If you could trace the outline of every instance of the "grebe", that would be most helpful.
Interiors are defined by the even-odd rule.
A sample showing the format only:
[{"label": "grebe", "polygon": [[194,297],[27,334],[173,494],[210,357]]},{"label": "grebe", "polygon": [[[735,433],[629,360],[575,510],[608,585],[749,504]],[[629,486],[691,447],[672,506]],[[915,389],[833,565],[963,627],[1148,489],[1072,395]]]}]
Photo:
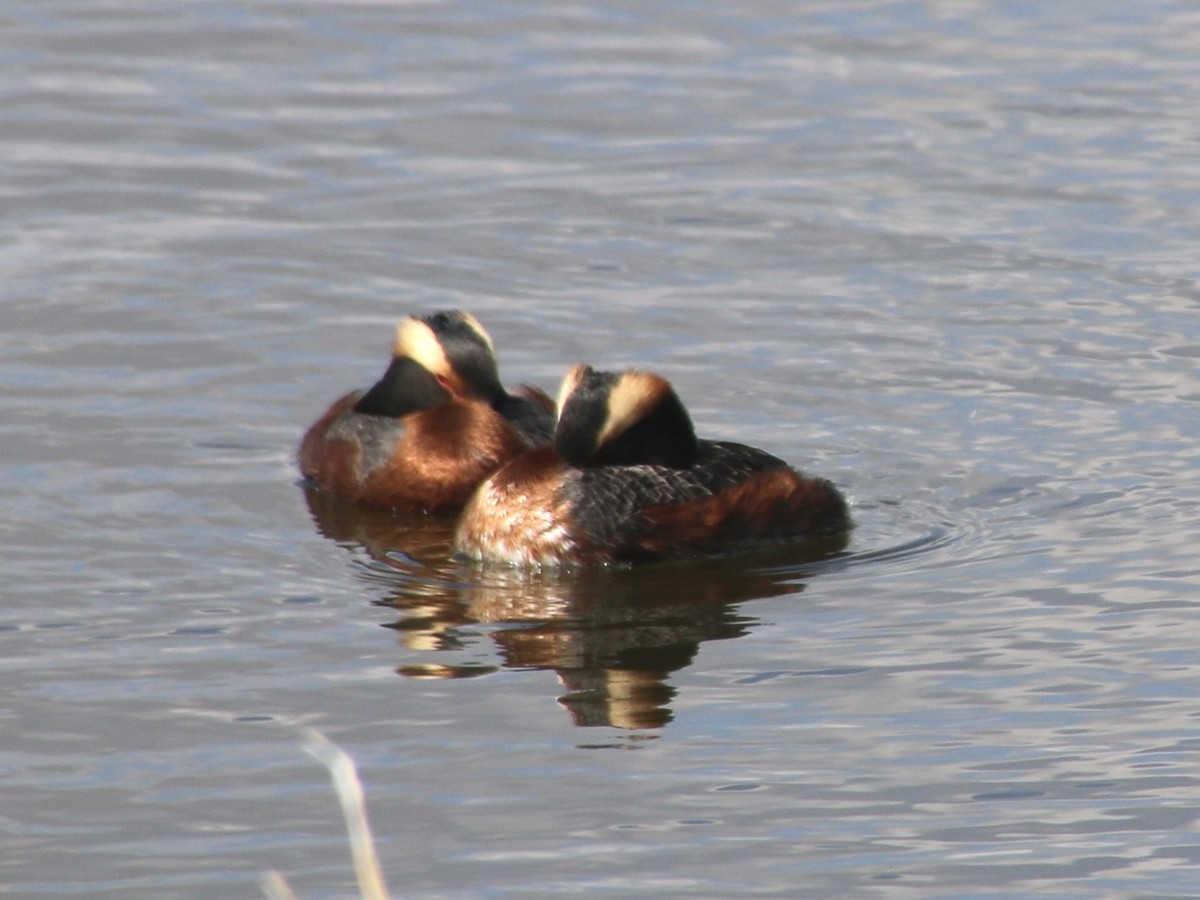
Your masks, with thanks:
[{"label": "grebe", "polygon": [[298,449],[299,470],[322,490],[350,501],[375,507],[432,512],[459,508],[483,479],[513,457],[551,442],[554,420],[553,401],[541,391],[526,387],[511,396],[500,383],[493,341],[475,317],[458,310],[404,318],[396,328],[392,362],[380,380],[368,390],[351,392],[338,400],[308,429]]},{"label": "grebe", "polygon": [[845,499],[829,481],[802,475],[781,460],[761,450],[738,443],[697,439],[689,415],[668,381],[656,374],[635,370],[607,374],[579,364],[569,371],[559,392],[559,412],[553,446],[532,451],[505,465],[483,482],[464,508],[456,530],[455,549],[469,558],[525,565],[632,563],[725,552],[760,541],[839,535],[852,527]]}]

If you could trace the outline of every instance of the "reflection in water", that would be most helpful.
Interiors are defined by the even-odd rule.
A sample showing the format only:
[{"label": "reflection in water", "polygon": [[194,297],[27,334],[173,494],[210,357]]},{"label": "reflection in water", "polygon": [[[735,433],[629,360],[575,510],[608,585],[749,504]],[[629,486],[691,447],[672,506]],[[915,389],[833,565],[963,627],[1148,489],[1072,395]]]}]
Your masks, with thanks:
[{"label": "reflection in water", "polygon": [[[348,547],[362,546],[375,561],[385,565],[392,596],[379,602],[402,613],[390,626],[403,634],[404,645],[414,650],[445,651],[464,647],[464,631],[481,623],[502,625],[490,633],[506,668],[554,670],[567,691],[559,700],[579,726],[604,725],[625,728],[655,728],[669,723],[675,689],[666,682],[670,674],[690,665],[703,641],[740,637],[757,621],[736,609],[739,602],[802,592],[803,566],[842,552],[846,536],[792,546],[771,548],[734,559],[709,559],[625,569],[602,568],[560,572],[463,565],[450,559],[454,519],[446,517],[402,516],[355,507],[309,489],[306,496],[315,522],[324,535]],[[402,665],[398,673],[413,678],[465,678],[496,671],[495,666],[432,664]]]},{"label": "reflection in water", "polygon": [[419,513],[401,514],[353,505],[307,485],[304,490],[309,511],[320,533],[335,542],[348,547],[362,546],[372,558],[382,561],[394,561],[400,554],[415,565],[432,564],[449,556],[453,540],[454,518],[450,516],[430,515]]}]

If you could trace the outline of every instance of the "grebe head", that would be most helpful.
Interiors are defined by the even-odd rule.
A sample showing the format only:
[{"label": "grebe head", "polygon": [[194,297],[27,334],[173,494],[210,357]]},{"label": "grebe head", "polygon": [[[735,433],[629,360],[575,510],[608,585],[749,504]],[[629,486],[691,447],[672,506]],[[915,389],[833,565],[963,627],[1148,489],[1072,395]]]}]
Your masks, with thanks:
[{"label": "grebe head", "polygon": [[397,325],[393,345],[393,360],[384,375],[355,405],[356,412],[376,415],[399,416],[436,406],[454,399],[477,399],[492,404],[503,398],[505,392],[500,382],[492,339],[475,317],[463,311],[452,310],[405,318]]},{"label": "grebe head", "polygon": [[630,369],[622,373],[599,372],[586,365],[575,365],[565,376],[558,397],[559,413],[554,442],[557,452],[569,464],[577,467],[650,464],[679,468],[689,466],[696,457],[699,446],[690,417],[668,381],[653,373]]},{"label": "grebe head", "polygon": [[407,357],[417,362],[437,379],[438,383],[456,398],[482,400],[491,404],[505,395],[499,376],[493,341],[480,322],[469,313],[459,309],[406,318],[397,327],[393,350],[395,358]]}]

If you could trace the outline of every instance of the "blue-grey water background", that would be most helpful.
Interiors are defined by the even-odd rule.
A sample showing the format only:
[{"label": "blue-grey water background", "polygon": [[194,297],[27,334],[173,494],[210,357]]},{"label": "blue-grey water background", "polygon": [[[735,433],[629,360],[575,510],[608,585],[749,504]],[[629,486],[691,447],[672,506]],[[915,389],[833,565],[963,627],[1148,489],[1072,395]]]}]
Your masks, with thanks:
[{"label": "blue-grey water background", "polygon": [[[1200,879],[1200,485],[1196,474],[1200,425],[1200,13],[1193,3],[848,2],[634,3],[45,0],[0,3],[0,528],[0,893],[13,897],[253,898],[261,871],[279,869],[303,899],[354,893],[342,822],[324,770],[300,750],[303,728],[318,727],[358,759],[387,877],[396,897],[674,896],[894,898],[1195,896]],[[836,481],[852,499],[858,526],[846,551],[826,558],[791,550],[743,559],[564,578],[475,571],[448,560],[448,523],[356,514],[302,490],[291,458],[302,429],[338,394],[378,376],[399,316],[453,305],[472,310],[494,335],[505,379],[553,389],[570,363],[651,367],[672,379],[705,435],[751,442]]]}]

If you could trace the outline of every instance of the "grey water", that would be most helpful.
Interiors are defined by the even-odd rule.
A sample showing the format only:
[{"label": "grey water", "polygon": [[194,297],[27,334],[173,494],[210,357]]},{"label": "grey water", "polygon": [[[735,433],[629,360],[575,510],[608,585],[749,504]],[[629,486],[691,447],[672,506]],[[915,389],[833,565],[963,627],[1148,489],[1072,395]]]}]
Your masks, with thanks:
[{"label": "grey water", "polygon": [[[356,894],[342,820],[325,771],[301,750],[304,728],[317,727],[358,760],[386,877],[395,897],[1190,897],[1200,883],[1200,285],[1200,13],[1192,3],[854,2],[208,2],[12,0],[0,5],[0,684],[0,894],[13,897],[254,898],[263,871],[278,869],[305,900]],[[448,306],[471,310],[495,337],[504,378],[553,390],[569,364],[648,367],[671,378],[704,435],[753,443],[836,482],[851,498],[857,526],[845,548],[778,548],[740,558],[563,576],[472,569],[449,558],[451,521],[361,513],[304,490],[292,462],[299,435],[333,398],[381,373],[398,317]]]}]

